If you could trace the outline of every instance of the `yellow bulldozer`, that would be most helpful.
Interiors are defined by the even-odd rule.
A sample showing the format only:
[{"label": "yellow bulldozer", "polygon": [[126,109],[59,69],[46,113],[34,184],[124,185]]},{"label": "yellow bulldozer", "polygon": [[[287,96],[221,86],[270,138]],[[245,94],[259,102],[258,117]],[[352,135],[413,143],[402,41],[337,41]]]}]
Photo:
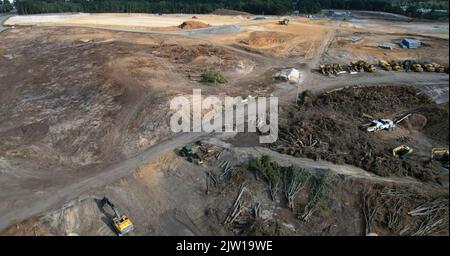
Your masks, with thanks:
[{"label": "yellow bulldozer", "polygon": [[413,153],[413,149],[410,147],[406,145],[400,145],[392,150],[392,155],[395,157],[403,159],[407,157],[409,155]]},{"label": "yellow bulldozer", "polygon": [[101,208],[102,208],[106,205],[110,206],[114,213],[114,215],[112,218],[111,223],[115,230],[118,236],[122,236],[134,230],[134,225],[130,219],[125,215],[121,215],[117,207],[106,197],[104,197],[101,201]]}]

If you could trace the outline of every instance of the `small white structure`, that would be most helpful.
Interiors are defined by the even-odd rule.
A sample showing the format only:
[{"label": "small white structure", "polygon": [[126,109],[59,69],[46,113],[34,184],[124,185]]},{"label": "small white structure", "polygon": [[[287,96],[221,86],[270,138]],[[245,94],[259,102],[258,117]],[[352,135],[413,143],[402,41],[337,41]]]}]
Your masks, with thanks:
[{"label": "small white structure", "polygon": [[293,68],[287,68],[289,69],[284,69],[277,73],[276,73],[274,77],[280,79],[287,81],[298,83],[300,79],[300,73],[297,69]]}]

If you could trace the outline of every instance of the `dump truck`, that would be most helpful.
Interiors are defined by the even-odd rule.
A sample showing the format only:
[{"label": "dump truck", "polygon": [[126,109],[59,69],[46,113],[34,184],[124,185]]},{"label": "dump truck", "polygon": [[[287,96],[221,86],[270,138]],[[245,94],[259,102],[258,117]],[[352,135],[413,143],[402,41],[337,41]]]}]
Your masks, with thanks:
[{"label": "dump truck", "polygon": [[101,201],[101,208],[102,208],[106,205],[110,206],[114,213],[114,215],[112,218],[111,223],[115,230],[117,235],[122,236],[134,230],[134,225],[130,219],[125,215],[121,215],[118,208],[106,197],[104,197]]},{"label": "dump truck", "polygon": [[399,62],[397,61],[391,60],[389,63],[393,71],[404,71],[403,65]]},{"label": "dump truck", "polygon": [[449,169],[449,149],[443,148],[433,148],[431,151],[431,160],[440,162],[444,168]]},{"label": "dump truck", "polygon": [[445,67],[442,65],[436,63],[432,63],[433,67],[434,65],[435,71],[435,72],[442,73],[446,72],[445,71]]},{"label": "dump truck", "polygon": [[426,64],[422,65],[422,66],[424,70],[424,71],[429,72],[435,72],[435,70],[436,70],[434,65],[430,63]]},{"label": "dump truck", "polygon": [[406,145],[400,145],[392,150],[392,155],[395,157],[403,159],[405,158],[413,152],[413,150],[410,146]]},{"label": "dump truck", "polygon": [[411,65],[411,70],[413,70],[415,72],[423,72],[424,70],[422,66],[423,65],[421,65],[417,63]]}]

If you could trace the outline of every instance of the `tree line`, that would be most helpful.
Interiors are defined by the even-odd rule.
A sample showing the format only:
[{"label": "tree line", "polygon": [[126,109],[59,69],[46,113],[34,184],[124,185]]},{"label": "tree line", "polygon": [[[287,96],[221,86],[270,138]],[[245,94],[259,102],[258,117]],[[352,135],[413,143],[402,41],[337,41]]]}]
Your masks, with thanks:
[{"label": "tree line", "polygon": [[5,13],[9,12],[13,9],[13,5],[7,0],[0,0],[0,13]]},{"label": "tree line", "polygon": [[[342,0],[338,1],[334,0],[297,0],[295,4],[300,13],[306,13],[311,14],[316,13],[324,9],[332,9],[355,10],[378,11],[400,14],[411,17],[424,18],[433,19],[446,14],[440,14],[435,11],[437,9],[443,9],[448,11],[448,1],[443,1],[435,0],[431,1],[417,0],[374,0]],[[431,12],[424,14],[417,11],[420,8],[427,8],[431,9]]]},{"label": "tree line", "polygon": [[415,17],[433,18],[436,13],[432,12],[424,15],[416,11],[421,7],[427,7],[433,9],[443,8],[448,10],[448,1],[432,0],[434,1],[416,0],[309,0],[15,0],[15,5],[19,14],[53,13],[62,12],[81,12],[100,13],[105,12],[128,13],[209,13],[220,8],[249,12],[255,14],[280,15],[287,14],[297,9],[300,13],[311,14],[319,12],[323,9],[334,9],[357,10],[379,11],[395,13]]},{"label": "tree line", "polygon": [[243,11],[258,14],[265,14],[274,15],[285,14],[291,10],[292,4],[292,0],[164,0],[73,0],[69,1],[63,0],[16,0],[15,5],[19,14],[51,13],[54,12],[82,12],[99,13],[106,12],[129,13],[210,13],[217,9],[222,8]]}]

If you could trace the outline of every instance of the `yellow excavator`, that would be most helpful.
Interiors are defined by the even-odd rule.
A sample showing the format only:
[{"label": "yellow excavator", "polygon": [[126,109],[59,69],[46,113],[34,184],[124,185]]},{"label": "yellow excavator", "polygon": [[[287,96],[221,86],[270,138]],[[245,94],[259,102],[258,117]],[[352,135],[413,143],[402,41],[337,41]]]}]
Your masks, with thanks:
[{"label": "yellow excavator", "polygon": [[393,149],[392,153],[394,157],[397,157],[403,159],[407,156],[413,152],[413,149],[410,147],[406,145],[402,145]]},{"label": "yellow excavator", "polygon": [[114,217],[112,217],[112,224],[118,236],[122,236],[134,230],[134,226],[130,219],[125,215],[121,215],[117,207],[106,197],[105,197],[101,200],[102,208],[103,208],[105,204],[106,204],[111,207],[114,213]]},{"label": "yellow excavator", "polygon": [[449,149],[443,148],[433,148],[431,152],[431,160],[437,161],[442,163],[442,166],[447,169],[449,169]]}]

